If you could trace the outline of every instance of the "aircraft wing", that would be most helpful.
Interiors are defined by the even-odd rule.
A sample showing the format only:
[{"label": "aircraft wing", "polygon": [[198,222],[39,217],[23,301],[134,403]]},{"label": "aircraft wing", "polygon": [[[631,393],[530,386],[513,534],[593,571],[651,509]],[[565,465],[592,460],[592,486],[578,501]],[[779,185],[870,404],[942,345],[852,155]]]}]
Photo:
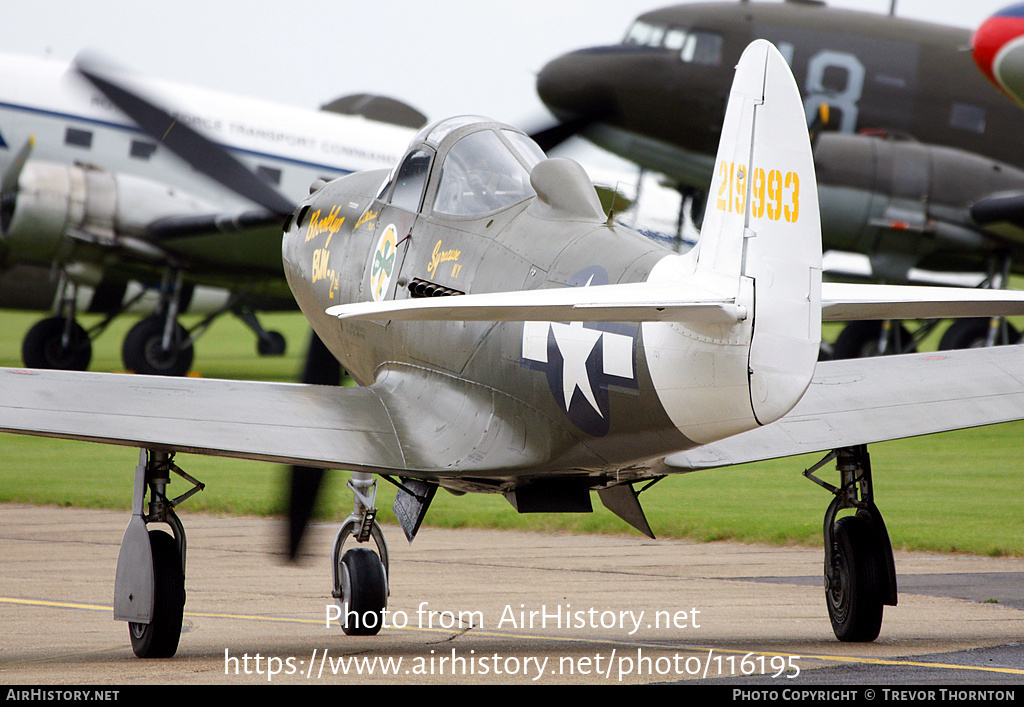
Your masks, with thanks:
[{"label": "aircraft wing", "polygon": [[152,222],[146,230],[153,239],[160,241],[221,234],[247,233],[254,230],[261,232],[269,228],[279,239],[282,228],[282,220],[280,216],[261,210],[254,210],[238,213],[217,213],[198,215],[187,215],[164,217]]},{"label": "aircraft wing", "polygon": [[1021,314],[1024,303],[1024,292],[1018,291],[951,287],[822,283],[822,321],[849,321],[871,319],[902,319],[1010,316]]},{"label": "aircraft wing", "polygon": [[[514,467],[534,463],[525,440],[533,422],[509,402],[493,393],[446,377],[391,370],[382,382],[370,387],[342,387],[227,380],[0,368],[0,431],[178,452],[203,454],[320,467],[390,473],[433,475],[484,468]],[[490,445],[485,465],[478,449]]]},{"label": "aircraft wing", "polygon": [[[150,246],[171,260],[185,260],[196,273],[204,270],[218,274],[244,272],[283,279],[281,268],[280,246],[282,229],[282,217],[261,209],[240,212],[167,215],[152,221],[133,242],[143,249]],[[119,242],[123,243],[130,236],[122,236]]]},{"label": "aircraft wing", "polygon": [[908,437],[1024,419],[1024,348],[1017,345],[987,348],[819,362],[810,387],[795,409],[775,423],[668,457],[664,462],[676,471],[692,471]]}]

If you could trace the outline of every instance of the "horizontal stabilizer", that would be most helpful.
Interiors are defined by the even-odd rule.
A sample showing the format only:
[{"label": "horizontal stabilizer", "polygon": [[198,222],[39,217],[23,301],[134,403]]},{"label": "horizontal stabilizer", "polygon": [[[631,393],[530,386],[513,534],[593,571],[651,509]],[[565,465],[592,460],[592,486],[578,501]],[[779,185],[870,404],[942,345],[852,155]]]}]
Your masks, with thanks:
[{"label": "horizontal stabilizer", "polygon": [[736,304],[735,299],[673,283],[642,283],[637,283],[449,296],[339,305],[326,309],[327,314],[340,319],[418,321],[685,321],[711,323],[733,323],[746,317],[745,308]]},{"label": "horizontal stabilizer", "polygon": [[822,321],[837,321],[1007,316],[1024,315],[1024,291],[942,287],[829,283],[822,283]]}]

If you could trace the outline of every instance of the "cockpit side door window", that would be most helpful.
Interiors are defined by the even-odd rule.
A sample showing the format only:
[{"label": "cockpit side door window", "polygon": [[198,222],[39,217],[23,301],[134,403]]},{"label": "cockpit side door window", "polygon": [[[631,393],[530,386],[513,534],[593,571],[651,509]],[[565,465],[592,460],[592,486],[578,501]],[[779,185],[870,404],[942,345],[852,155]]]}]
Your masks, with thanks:
[{"label": "cockpit side door window", "polygon": [[407,156],[395,176],[394,185],[390,202],[392,206],[415,213],[419,211],[422,202],[424,189],[429,175],[433,153],[425,150],[417,150]]}]

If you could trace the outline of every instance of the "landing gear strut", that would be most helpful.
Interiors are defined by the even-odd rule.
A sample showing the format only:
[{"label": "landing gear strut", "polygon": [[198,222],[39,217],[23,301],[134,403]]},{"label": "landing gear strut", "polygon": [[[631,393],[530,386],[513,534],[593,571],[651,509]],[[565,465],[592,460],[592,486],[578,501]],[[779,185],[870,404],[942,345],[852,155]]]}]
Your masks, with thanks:
[{"label": "landing gear strut", "polygon": [[[173,508],[205,487],[175,465],[170,453],[142,449],[134,481],[132,515],[122,541],[117,564],[114,601],[114,619],[128,621],[128,630],[134,654],[141,658],[162,658],[174,656],[178,645],[183,621],[186,538],[184,529]],[[174,500],[166,498],[165,493],[172,471],[191,483],[194,487]],[[147,528],[151,523],[165,523],[173,533]],[[145,499],[146,487],[151,493],[147,513]]]},{"label": "landing gear strut", "polygon": [[[824,569],[826,604],[835,635],[841,642],[868,642],[877,638],[881,625],[884,605],[896,606],[897,600],[897,584],[891,544],[881,515],[874,503],[869,456],[865,444],[833,451],[803,474],[836,496],[826,511],[823,526],[825,554]],[[833,487],[812,475],[831,460],[835,460],[840,476],[840,487]],[[857,513],[836,519],[841,510],[855,509]]]},{"label": "landing gear strut", "polygon": [[76,312],[77,286],[69,282],[64,275],[59,289],[60,295],[53,316],[36,323],[27,333],[22,344],[22,361],[28,368],[71,370],[86,370],[91,360],[92,349],[89,335],[75,319]]},{"label": "landing gear strut", "polygon": [[[333,550],[334,584],[333,595],[341,610],[342,628],[347,635],[376,635],[382,626],[389,593],[389,563],[387,545],[381,529],[375,518],[377,510],[375,506],[376,483],[370,474],[355,471],[348,485],[355,495],[354,511],[343,524],[336,537]],[[377,554],[368,548],[353,548],[342,554],[342,548],[350,535],[358,542],[365,543],[372,537],[377,547]]]}]

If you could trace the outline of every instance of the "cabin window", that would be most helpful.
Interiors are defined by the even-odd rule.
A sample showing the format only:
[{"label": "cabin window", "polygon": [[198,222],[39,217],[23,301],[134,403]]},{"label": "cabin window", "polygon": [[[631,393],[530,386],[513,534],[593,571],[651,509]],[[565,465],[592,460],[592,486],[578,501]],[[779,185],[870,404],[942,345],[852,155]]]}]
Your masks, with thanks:
[{"label": "cabin window", "polygon": [[950,119],[950,123],[951,127],[979,134],[984,134],[986,125],[985,109],[977,106],[959,103],[954,103],[951,108]]},{"label": "cabin window", "polygon": [[660,44],[661,36],[664,32],[664,28],[660,27],[638,20],[631,25],[622,43],[629,45],[651,46],[655,36],[657,36],[657,41],[654,45]]},{"label": "cabin window", "polygon": [[130,157],[138,159],[147,160],[153,155],[157,147],[157,145],[153,143],[136,140],[132,140],[130,147]]},{"label": "cabin window", "polygon": [[705,65],[720,65],[722,60],[723,37],[719,34],[705,31],[692,31],[687,35],[680,52],[680,57],[684,62]]},{"label": "cabin window", "polygon": [[675,51],[681,51],[685,43],[687,35],[685,31],[677,28],[672,28],[666,32],[663,42],[663,46],[668,49]]},{"label": "cabin window", "polygon": [[91,148],[93,133],[89,131],[82,130],[68,127],[66,130],[65,139],[65,145],[85,148],[87,149]]}]

